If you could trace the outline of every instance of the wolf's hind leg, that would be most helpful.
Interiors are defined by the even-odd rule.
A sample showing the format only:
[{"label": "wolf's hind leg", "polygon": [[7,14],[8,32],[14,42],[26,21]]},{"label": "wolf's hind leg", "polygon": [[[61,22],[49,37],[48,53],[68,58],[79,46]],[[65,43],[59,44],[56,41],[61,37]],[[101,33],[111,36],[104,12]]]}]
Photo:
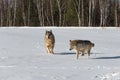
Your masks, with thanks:
[{"label": "wolf's hind leg", "polygon": [[51,51],[52,54],[54,54],[54,49],[53,51],[54,47],[55,46],[52,46]]},{"label": "wolf's hind leg", "polygon": [[51,48],[49,49],[51,54],[54,54],[53,49]]},{"label": "wolf's hind leg", "polygon": [[82,51],[80,51],[81,56],[84,56],[84,52]]},{"label": "wolf's hind leg", "polygon": [[52,54],[54,54],[53,48],[51,51]]}]

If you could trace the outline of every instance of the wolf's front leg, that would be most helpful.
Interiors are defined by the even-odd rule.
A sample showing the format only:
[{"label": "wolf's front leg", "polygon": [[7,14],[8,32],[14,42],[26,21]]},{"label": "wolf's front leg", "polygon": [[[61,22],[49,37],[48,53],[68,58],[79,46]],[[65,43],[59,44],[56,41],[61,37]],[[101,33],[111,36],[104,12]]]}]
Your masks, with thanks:
[{"label": "wolf's front leg", "polygon": [[48,47],[46,45],[46,52],[49,53]]},{"label": "wolf's front leg", "polygon": [[79,52],[80,51],[76,50],[76,57],[78,60],[79,56]]},{"label": "wolf's front leg", "polygon": [[88,58],[90,58],[90,50],[88,50]]},{"label": "wolf's front leg", "polygon": [[47,52],[50,53],[51,53],[50,47],[47,47]]}]

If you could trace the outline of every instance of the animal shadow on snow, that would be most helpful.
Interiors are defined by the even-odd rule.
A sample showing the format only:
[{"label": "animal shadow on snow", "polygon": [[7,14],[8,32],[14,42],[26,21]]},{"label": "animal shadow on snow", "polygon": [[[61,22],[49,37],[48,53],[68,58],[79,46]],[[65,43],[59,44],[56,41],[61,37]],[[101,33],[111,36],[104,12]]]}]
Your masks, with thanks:
[{"label": "animal shadow on snow", "polygon": [[105,56],[107,57],[97,57],[93,59],[120,59],[120,56],[107,56],[109,57]]},{"label": "animal shadow on snow", "polygon": [[77,53],[66,52],[63,52],[59,53],[54,54],[56,55],[75,55]]},{"label": "animal shadow on snow", "polygon": [[[74,52],[63,52],[59,53],[55,53],[55,55],[76,55],[76,53]],[[95,53],[90,53],[93,54]],[[101,54],[103,53],[98,53]],[[87,55],[86,53],[85,55]]]}]

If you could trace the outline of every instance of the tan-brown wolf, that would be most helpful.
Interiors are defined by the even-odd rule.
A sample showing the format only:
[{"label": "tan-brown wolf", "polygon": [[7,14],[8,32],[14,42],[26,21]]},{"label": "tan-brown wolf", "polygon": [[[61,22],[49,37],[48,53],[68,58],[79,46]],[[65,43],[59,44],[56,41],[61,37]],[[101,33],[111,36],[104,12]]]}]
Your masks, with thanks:
[{"label": "tan-brown wolf", "polygon": [[82,57],[85,53],[89,54],[87,55],[90,56],[90,52],[92,47],[94,47],[94,43],[90,42],[92,41],[86,40],[70,40],[70,49],[69,50],[75,49],[76,51],[76,56],[78,60],[79,55],[80,53]]},{"label": "tan-brown wolf", "polygon": [[48,31],[46,31],[45,36],[45,41],[46,51],[47,53],[51,53],[54,54],[54,51],[53,51],[55,43],[55,38],[53,32],[52,34],[52,30]]}]

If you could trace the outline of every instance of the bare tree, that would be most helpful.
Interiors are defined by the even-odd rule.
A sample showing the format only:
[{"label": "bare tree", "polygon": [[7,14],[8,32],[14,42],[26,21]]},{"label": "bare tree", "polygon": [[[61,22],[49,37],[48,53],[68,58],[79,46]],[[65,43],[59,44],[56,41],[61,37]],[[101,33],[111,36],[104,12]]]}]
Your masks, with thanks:
[{"label": "bare tree", "polygon": [[44,26],[44,0],[42,0],[42,26]]},{"label": "bare tree", "polygon": [[53,13],[53,8],[52,1],[50,0],[50,6],[51,14],[52,22],[52,26],[54,26],[54,22]]},{"label": "bare tree", "polygon": [[44,26],[44,14],[43,7],[44,9],[43,4],[43,0],[36,0],[36,2],[35,2],[37,6],[38,14],[39,18],[39,22],[40,26]]},{"label": "bare tree", "polygon": [[56,0],[57,2],[57,4],[59,12],[59,26],[61,26],[62,20],[62,15],[61,11],[60,0]]},{"label": "bare tree", "polygon": [[118,2],[119,4],[118,0],[115,0],[115,25],[117,28],[118,24],[118,13],[117,15],[118,11]]},{"label": "bare tree", "polygon": [[99,0],[100,12],[100,26],[103,26],[103,11],[104,7],[103,6],[104,2],[101,1],[103,0]]},{"label": "bare tree", "polygon": [[13,24],[15,26],[16,19],[16,15],[17,11],[16,12],[17,8],[17,0],[14,0],[14,13]]},{"label": "bare tree", "polygon": [[84,26],[84,0],[82,0],[81,4],[82,6],[81,11],[82,13],[81,15],[82,19],[81,17],[82,21],[82,24],[80,25]]},{"label": "bare tree", "polygon": [[81,11],[80,4],[81,4],[80,0],[76,1],[78,0],[74,0],[74,4],[75,10],[77,14],[78,20],[78,25],[81,26],[81,22],[80,13],[81,12],[80,9]]},{"label": "bare tree", "polygon": [[27,22],[26,24],[27,21],[27,18],[25,14],[24,2],[22,0],[21,5],[21,7],[23,20],[24,26],[27,26]]},{"label": "bare tree", "polygon": [[[120,19],[120,0],[0,0],[0,25],[3,26],[14,26],[18,25],[23,26],[56,26],[54,25],[62,26],[73,26],[71,25],[80,26],[99,26],[103,27],[104,26],[116,26],[116,27],[120,25],[119,21]],[[73,19],[74,21],[70,20]]]},{"label": "bare tree", "polygon": [[7,25],[9,26],[13,26],[13,23],[12,25],[13,21],[12,16],[12,12],[14,5],[15,4],[13,0],[9,1],[8,2],[7,15]]},{"label": "bare tree", "polygon": [[28,15],[27,13],[28,16],[27,21],[27,25],[30,26],[30,14],[31,16],[30,12],[31,4],[30,0],[27,1],[29,1],[28,4]]},{"label": "bare tree", "polygon": [[89,0],[89,22],[88,26],[91,26],[91,15],[92,11],[91,13],[92,9],[91,11],[92,7],[92,0]]},{"label": "bare tree", "polygon": [[1,0],[0,3],[0,19],[1,17],[0,21],[0,25],[3,26],[3,3],[2,5],[3,1],[4,0]]},{"label": "bare tree", "polygon": [[108,0],[99,0],[100,12],[100,26],[106,26],[106,21],[108,16],[108,12],[109,4]]}]

